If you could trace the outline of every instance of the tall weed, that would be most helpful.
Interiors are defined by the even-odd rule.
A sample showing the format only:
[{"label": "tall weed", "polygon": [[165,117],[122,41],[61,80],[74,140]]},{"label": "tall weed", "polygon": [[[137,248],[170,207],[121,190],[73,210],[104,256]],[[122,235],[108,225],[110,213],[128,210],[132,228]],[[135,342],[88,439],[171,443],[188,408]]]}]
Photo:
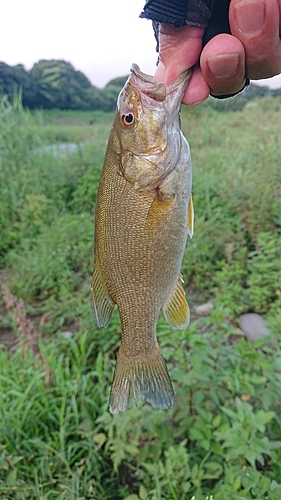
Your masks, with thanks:
[{"label": "tall weed", "polygon": [[0,352],[2,370],[0,378],[1,414],[0,447],[3,461],[0,465],[0,492],[20,492],[25,486],[31,498],[36,498],[36,490],[48,496],[64,490],[70,498],[84,498],[121,499],[137,492],[148,499],[190,499],[193,495],[202,500],[210,493],[216,498],[255,498],[254,492],[262,491],[273,499],[272,491],[280,491],[280,445],[281,431],[276,403],[280,393],[280,343],[260,341],[254,344],[242,339],[231,346],[229,339],[236,330],[219,322],[219,318],[215,316],[192,324],[192,331],[178,334],[176,349],[170,347],[175,335],[161,320],[159,340],[165,355],[171,362],[170,370],[177,394],[176,406],[167,412],[144,405],[120,415],[111,416],[107,411],[108,398],[113,366],[108,353],[100,353],[107,341],[105,336],[80,332],[75,339],[59,337],[55,342],[42,345],[43,354],[52,371],[53,385],[47,385],[41,369],[31,356],[24,362],[19,350],[12,358]]}]

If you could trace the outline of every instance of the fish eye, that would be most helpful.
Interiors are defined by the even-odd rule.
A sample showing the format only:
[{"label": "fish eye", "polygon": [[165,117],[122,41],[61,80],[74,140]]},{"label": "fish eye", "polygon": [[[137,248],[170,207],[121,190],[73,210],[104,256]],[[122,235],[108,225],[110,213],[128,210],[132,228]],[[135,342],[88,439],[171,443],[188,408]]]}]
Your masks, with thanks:
[{"label": "fish eye", "polygon": [[127,127],[133,124],[134,122],[135,116],[134,118],[134,113],[130,111],[130,112],[127,113],[122,115],[121,120],[122,124]]}]

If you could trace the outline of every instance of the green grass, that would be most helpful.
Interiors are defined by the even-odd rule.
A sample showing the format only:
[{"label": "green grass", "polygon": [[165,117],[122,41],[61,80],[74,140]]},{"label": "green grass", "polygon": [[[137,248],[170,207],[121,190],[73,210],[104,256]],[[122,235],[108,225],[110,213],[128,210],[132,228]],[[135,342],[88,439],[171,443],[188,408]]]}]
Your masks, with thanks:
[{"label": "green grass", "polygon": [[67,110],[63,111],[59,110],[44,110],[42,113],[42,121],[41,136],[46,142],[51,143],[64,142],[81,143],[91,141],[98,143],[97,138],[101,138],[104,134],[108,137],[113,118],[113,113],[98,111],[75,111]]},{"label": "green grass", "polygon": [[[182,269],[191,306],[211,298],[216,306],[208,318],[197,318],[192,311],[192,323],[186,331],[173,331],[161,317],[158,324],[158,336],[177,393],[176,406],[167,412],[142,405],[123,414],[111,416],[108,411],[108,401],[116,354],[120,341],[120,324],[116,310],[106,329],[97,330],[92,319],[89,294],[93,257],[93,215],[99,176],[113,115],[85,112],[24,112],[18,103],[13,106],[3,99],[0,106],[0,254],[3,278],[14,296],[14,304],[9,308],[3,297],[0,306],[0,333],[19,334],[26,313],[25,331],[36,328],[44,363],[22,346],[13,353],[0,348],[0,497],[4,500],[87,500],[93,498],[100,500],[187,500],[196,499],[231,500],[258,499],[281,500],[281,436],[280,413],[281,371],[281,182],[279,161],[281,152],[281,118],[274,102],[264,98],[236,112],[219,112],[204,106],[182,110],[183,129],[191,145],[194,175],[195,235],[188,243]],[[271,337],[252,343],[246,340],[238,327],[239,314],[258,311],[266,318]],[[78,143],[76,152],[58,151],[55,155],[44,146],[62,141]],[[51,382],[45,377],[46,364],[51,369]],[[63,331],[72,331],[72,338],[62,336]]]},{"label": "green grass", "polygon": [[40,128],[40,138],[43,142],[48,144],[65,143],[74,143],[78,144],[90,141],[94,141],[98,144],[97,137],[101,138],[103,134],[108,135],[113,119],[113,112],[58,110],[47,110],[35,111],[30,113],[31,118],[29,124],[30,132],[36,135],[38,132],[38,124]]}]

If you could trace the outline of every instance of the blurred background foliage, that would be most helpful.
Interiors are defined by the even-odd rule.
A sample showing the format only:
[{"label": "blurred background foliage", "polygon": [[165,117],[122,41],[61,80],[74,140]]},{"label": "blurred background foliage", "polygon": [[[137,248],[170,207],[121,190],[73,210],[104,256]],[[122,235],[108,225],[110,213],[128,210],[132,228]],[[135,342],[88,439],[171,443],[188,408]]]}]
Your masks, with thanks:
[{"label": "blurred background foliage", "polygon": [[[93,258],[93,233],[95,200],[106,145],[114,113],[97,110],[24,110],[20,95],[1,96],[0,103],[0,274],[2,288],[0,306],[0,495],[3,500],[89,500],[172,500],[238,500],[257,499],[280,500],[281,496],[281,287],[281,132],[280,97],[268,95],[249,100],[236,110],[215,109],[210,103],[182,110],[182,128],[191,145],[194,178],[195,234],[188,242],[182,268],[193,319],[187,331],[173,331],[160,316],[158,326],[158,339],[166,359],[176,392],[176,406],[166,412],[142,405],[123,414],[113,416],[108,413],[108,399],[116,355],[120,342],[120,323],[116,310],[107,328],[98,331],[92,319],[89,295]],[[30,72],[42,83],[40,93],[49,103],[59,95],[59,88],[70,68],[68,64],[59,67],[44,61]],[[246,312],[259,312],[266,320],[270,336],[254,342],[247,340],[239,327],[239,315]],[[25,350],[22,331],[36,332],[42,357]],[[215,306],[209,317],[196,317],[194,306],[211,299]],[[80,73],[75,81],[89,93],[94,90]],[[244,99],[242,95],[228,101],[230,106]],[[14,300],[8,299],[4,284],[12,292]],[[62,95],[65,103],[72,96],[70,92]],[[25,69],[17,67],[18,74],[25,75]],[[46,379],[46,364],[52,376]]]}]

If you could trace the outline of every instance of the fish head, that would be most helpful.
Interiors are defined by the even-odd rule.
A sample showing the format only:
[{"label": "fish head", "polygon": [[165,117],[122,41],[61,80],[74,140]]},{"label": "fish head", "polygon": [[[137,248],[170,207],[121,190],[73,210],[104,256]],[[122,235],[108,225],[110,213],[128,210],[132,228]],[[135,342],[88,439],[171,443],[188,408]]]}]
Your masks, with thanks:
[{"label": "fish head", "polygon": [[170,85],[154,81],[152,77],[141,72],[137,65],[133,64],[130,75],[118,97],[114,127],[118,138],[120,157],[120,174],[124,176],[126,180],[130,182],[136,190],[154,190],[164,178],[175,168],[180,152],[181,138],[179,114],[181,101],[191,75],[189,71],[182,74]]}]

